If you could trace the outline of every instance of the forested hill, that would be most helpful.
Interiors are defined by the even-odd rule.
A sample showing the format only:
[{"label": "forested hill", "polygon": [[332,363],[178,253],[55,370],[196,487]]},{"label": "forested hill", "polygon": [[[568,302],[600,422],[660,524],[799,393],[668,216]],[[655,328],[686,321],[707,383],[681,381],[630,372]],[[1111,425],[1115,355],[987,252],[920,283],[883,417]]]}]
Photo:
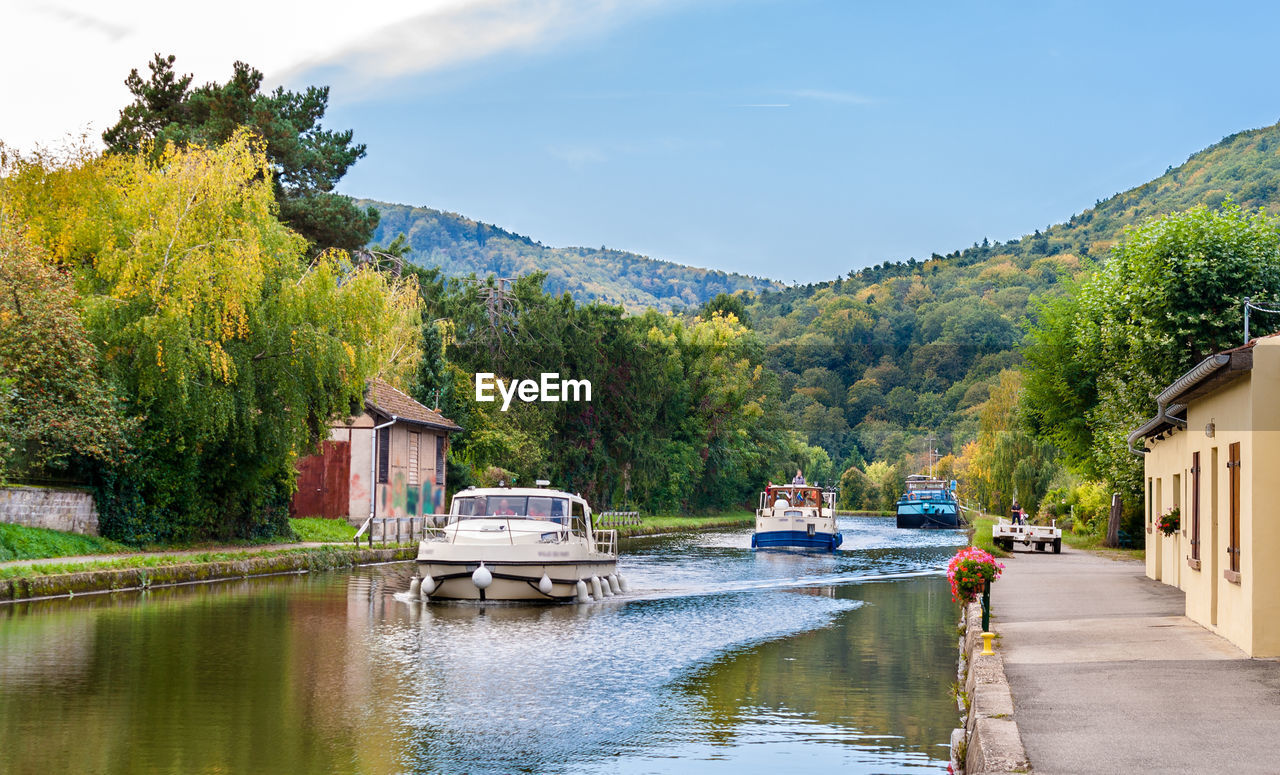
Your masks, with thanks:
[{"label": "forested hill", "polygon": [[546,289],[555,294],[569,291],[575,299],[619,304],[634,312],[647,308],[666,310],[699,306],[719,293],[754,292],[783,287],[779,283],[749,276],[686,266],[618,250],[579,247],[551,248],[524,236],[453,213],[369,200],[358,200],[358,207],[374,206],[382,216],[373,241],[386,246],[401,232],[408,236],[413,262],[425,267],[439,267],[448,276],[465,276],[469,274],[515,277],[538,271],[547,272]]},{"label": "forested hill", "polygon": [[1280,129],[1280,125],[1233,134],[1148,183],[1102,201],[1068,221],[1008,243],[984,244],[921,261],[887,262],[832,281],[759,294],[747,310],[767,345],[771,364],[782,376],[789,421],[813,443],[825,447],[835,460],[880,460],[903,469],[922,466],[925,437],[934,432],[942,453],[957,452],[978,434],[978,409],[998,383],[1001,371],[1020,363],[1018,351],[1033,296],[1055,294],[1064,279],[1076,277],[1104,258],[1126,228],[1152,216],[1200,205],[1219,206],[1227,197],[1246,207],[1280,212]]}]

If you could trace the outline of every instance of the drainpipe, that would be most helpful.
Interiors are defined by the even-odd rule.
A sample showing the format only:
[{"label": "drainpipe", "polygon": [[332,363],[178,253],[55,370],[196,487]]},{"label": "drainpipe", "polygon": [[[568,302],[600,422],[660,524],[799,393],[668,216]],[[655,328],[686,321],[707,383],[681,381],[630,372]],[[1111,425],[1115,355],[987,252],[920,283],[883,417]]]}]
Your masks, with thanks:
[{"label": "drainpipe", "polygon": [[375,425],[372,429],[371,462],[369,482],[370,494],[369,521],[373,519],[375,514],[376,492],[376,468],[378,456],[377,455],[377,431],[392,425],[398,420],[398,416],[392,415],[389,421],[379,425]]},{"label": "drainpipe", "polygon": [[1170,409],[1179,405],[1173,403],[1174,399],[1194,387],[1230,362],[1230,355],[1220,353],[1208,357],[1179,378],[1157,396],[1157,416],[1128,435],[1128,447],[1130,451],[1139,456],[1145,455],[1148,450],[1144,447],[1140,449],[1134,447],[1136,440],[1162,423],[1168,423],[1182,428],[1186,428],[1186,419],[1173,416],[1168,413]]}]

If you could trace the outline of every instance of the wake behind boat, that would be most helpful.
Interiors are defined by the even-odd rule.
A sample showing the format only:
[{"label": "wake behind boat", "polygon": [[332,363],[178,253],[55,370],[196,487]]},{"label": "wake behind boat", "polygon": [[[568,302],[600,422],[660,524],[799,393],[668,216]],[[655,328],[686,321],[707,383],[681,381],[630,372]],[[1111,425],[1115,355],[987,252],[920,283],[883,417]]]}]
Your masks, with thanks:
[{"label": "wake behind boat", "polygon": [[959,507],[955,492],[956,482],[939,479],[924,475],[909,475],[906,481],[906,490],[896,504],[896,519],[898,528],[916,529],[921,528],[952,529],[960,526]]},{"label": "wake behind boat", "polygon": [[825,492],[819,487],[807,485],[770,485],[761,494],[756,516],[756,529],[751,542],[753,548],[788,547],[812,548],[833,551],[842,544],[842,536],[836,527],[834,503],[835,492]]},{"label": "wake behind boat", "polygon": [[425,599],[541,602],[601,599],[627,590],[625,582],[617,573],[617,531],[594,529],[590,507],[582,497],[542,486],[541,480],[536,488],[468,488],[453,497],[447,527],[430,530],[420,544],[417,559],[417,574],[410,589]]}]

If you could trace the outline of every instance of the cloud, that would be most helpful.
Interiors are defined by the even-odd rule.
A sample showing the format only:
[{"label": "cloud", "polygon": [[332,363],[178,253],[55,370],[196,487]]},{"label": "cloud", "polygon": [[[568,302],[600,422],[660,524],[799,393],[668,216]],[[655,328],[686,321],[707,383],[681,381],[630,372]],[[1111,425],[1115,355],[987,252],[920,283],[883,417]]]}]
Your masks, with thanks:
[{"label": "cloud", "polygon": [[569,39],[604,33],[630,20],[673,4],[677,0],[438,0],[423,10],[385,25],[375,31],[347,41],[332,50],[301,60],[291,67],[284,78],[315,68],[332,68],[339,78],[353,84],[368,84],[469,63],[508,52],[546,52]]},{"label": "cloud", "polygon": [[851,92],[810,89],[790,91],[786,93],[794,98],[832,103],[855,105],[868,105],[875,104],[878,100]]},{"label": "cloud", "polygon": [[593,146],[555,146],[547,149],[552,156],[565,162],[575,168],[582,168],[589,164],[603,163],[608,160],[607,154],[600,148]]},{"label": "cloud", "polygon": [[58,142],[69,133],[96,135],[116,121],[119,110],[132,100],[122,82],[133,67],[144,73],[154,53],[176,54],[178,71],[195,75],[195,84],[228,79],[234,60],[246,61],[262,71],[269,85],[307,83],[308,69],[323,68],[335,101],[356,99],[381,81],[474,62],[506,53],[545,51],[576,38],[605,33],[635,19],[690,0],[365,0],[353,5],[347,0],[309,0],[305,3],[252,0],[221,0],[216,8],[167,0],[96,0],[92,5],[69,0],[28,0],[5,8],[5,29],[22,31],[8,36],[0,50],[0,92],[0,141],[21,149]]}]

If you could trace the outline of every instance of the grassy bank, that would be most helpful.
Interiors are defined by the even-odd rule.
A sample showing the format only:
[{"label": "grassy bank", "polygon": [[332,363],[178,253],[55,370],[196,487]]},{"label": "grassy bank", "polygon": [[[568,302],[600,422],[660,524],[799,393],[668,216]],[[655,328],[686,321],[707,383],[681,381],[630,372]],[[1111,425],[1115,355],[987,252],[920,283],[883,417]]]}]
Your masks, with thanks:
[{"label": "grassy bank", "polygon": [[995,546],[992,537],[992,527],[997,524],[997,517],[985,514],[973,518],[970,538],[971,544],[997,557],[1009,557],[1009,553]]},{"label": "grassy bank", "polygon": [[129,547],[104,538],[4,523],[0,523],[0,561],[35,559],[83,555],[124,553],[134,551]]},{"label": "grassy bank", "polygon": [[1091,533],[1085,534],[1076,534],[1069,530],[1063,530],[1063,540],[1065,544],[1074,549],[1092,551],[1103,555],[1140,560],[1145,560],[1145,549],[1132,549],[1110,548],[1102,546],[1103,536]]},{"label": "grassy bank", "polygon": [[304,542],[320,542],[349,543],[353,541],[357,529],[349,524],[346,519],[333,519],[312,517],[289,519],[290,524],[298,540]]},{"label": "grassy bank", "polygon": [[622,526],[615,528],[604,528],[618,530],[619,537],[628,537],[673,532],[682,532],[724,528],[754,526],[754,512],[742,510],[704,516],[657,515],[641,517],[641,525]]},{"label": "grassy bank", "polygon": [[98,563],[61,563],[14,567],[0,569],[0,601],[12,601],[109,591],[117,591],[305,571],[326,570],[369,563],[411,560],[417,549],[411,546],[380,549],[356,549],[334,546],[265,551],[215,552],[193,555],[146,555],[120,558]]}]

